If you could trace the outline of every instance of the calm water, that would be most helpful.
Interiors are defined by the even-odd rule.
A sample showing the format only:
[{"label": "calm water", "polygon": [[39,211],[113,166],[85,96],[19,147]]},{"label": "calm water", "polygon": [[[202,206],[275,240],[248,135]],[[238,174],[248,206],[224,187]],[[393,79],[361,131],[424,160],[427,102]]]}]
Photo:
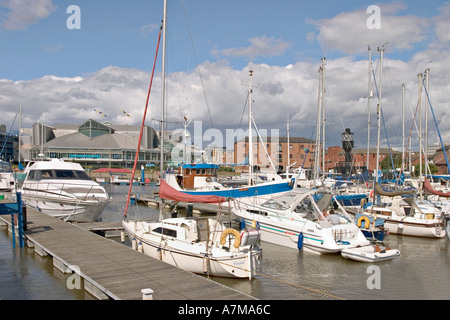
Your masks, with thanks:
[{"label": "calm water", "polygon": [[[448,238],[438,239],[417,238],[389,235],[389,246],[401,250],[401,256],[396,259],[374,264],[363,263],[346,260],[339,255],[318,255],[285,248],[262,242],[263,252],[262,269],[252,281],[218,278],[212,278],[213,280],[263,300],[297,300],[304,299],[317,300],[340,299],[363,300],[375,299],[430,300],[450,300],[450,251]],[[33,249],[23,248],[12,249],[11,236],[7,234],[6,227],[0,227],[0,299],[21,300],[49,299],[56,300],[74,300],[93,299],[82,290],[69,290],[66,286],[67,277],[53,267],[51,258],[38,256]],[[111,186],[111,193],[114,198],[114,203],[106,209],[102,216],[103,221],[120,221],[128,190],[128,186]],[[128,217],[156,219],[158,215],[158,210],[139,205],[133,205],[128,210]],[[133,187],[133,193],[149,194],[152,187]],[[375,266],[376,270],[371,270],[371,266]]]}]

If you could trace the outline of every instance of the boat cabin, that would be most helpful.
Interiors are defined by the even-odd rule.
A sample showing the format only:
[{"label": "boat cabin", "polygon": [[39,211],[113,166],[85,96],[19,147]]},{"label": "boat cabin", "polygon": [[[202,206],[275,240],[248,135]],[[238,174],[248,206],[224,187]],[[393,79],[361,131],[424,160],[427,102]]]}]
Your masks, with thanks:
[{"label": "boat cabin", "polygon": [[219,166],[215,164],[205,164],[192,164],[184,165],[179,168],[179,173],[177,177],[178,184],[185,189],[197,189],[211,186],[211,184],[217,182],[217,178]]}]

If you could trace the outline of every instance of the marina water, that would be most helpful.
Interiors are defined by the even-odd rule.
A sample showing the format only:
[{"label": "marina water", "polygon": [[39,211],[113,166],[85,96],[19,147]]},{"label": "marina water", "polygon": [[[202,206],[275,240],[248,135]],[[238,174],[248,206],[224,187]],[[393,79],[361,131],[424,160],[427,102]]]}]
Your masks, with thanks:
[{"label": "marina water", "polygon": [[[262,268],[252,281],[239,279],[211,278],[213,280],[242,292],[263,300],[334,300],[338,299],[359,300],[450,300],[450,241],[447,237],[440,239],[431,239],[389,235],[388,242],[389,246],[400,250],[401,254],[399,258],[374,264],[357,262],[344,259],[339,254],[325,255],[318,255],[286,248],[263,242],[263,253]],[[12,248],[12,239],[6,227],[0,227],[0,300],[85,300],[94,299],[82,289],[69,289],[66,284],[69,276],[63,274],[53,266],[51,258],[37,256],[32,248]],[[107,222],[121,221],[128,190],[128,186],[111,186],[110,192],[115,201],[102,213],[102,221]],[[144,205],[132,205],[128,210],[128,218],[133,219],[157,219],[160,210]],[[135,186],[132,194],[150,194],[154,187],[148,186]],[[123,245],[130,245],[128,240]]]}]

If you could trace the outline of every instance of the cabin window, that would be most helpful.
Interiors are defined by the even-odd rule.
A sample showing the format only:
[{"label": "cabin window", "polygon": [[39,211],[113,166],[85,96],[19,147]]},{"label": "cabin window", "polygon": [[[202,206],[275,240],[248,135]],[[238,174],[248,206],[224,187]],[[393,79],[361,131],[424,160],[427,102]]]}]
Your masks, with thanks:
[{"label": "cabin window", "polygon": [[211,170],[209,167],[207,170],[207,175],[211,175]]},{"label": "cabin window", "polygon": [[36,172],[35,170],[31,170],[28,175],[28,180],[36,180]]},{"label": "cabin window", "polygon": [[158,233],[169,236],[177,238],[177,231],[175,230],[170,229],[166,228],[159,227],[154,229],[153,228],[152,232]]},{"label": "cabin window", "polygon": [[204,175],[206,174],[206,170],[204,167],[201,171],[203,176]]},{"label": "cabin window", "polygon": [[41,170],[41,179],[51,179],[52,177],[52,170]]},{"label": "cabin window", "polygon": [[196,175],[200,175],[200,169],[196,169]]}]

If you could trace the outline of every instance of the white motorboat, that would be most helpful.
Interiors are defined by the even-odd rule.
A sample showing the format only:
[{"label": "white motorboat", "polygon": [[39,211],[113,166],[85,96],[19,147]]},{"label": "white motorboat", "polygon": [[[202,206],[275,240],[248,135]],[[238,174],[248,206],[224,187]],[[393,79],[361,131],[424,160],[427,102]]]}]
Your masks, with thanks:
[{"label": "white motorboat", "polygon": [[290,192],[273,195],[269,198],[246,198],[236,199],[231,212],[240,218],[244,219],[246,226],[257,223],[261,231],[261,240],[283,246],[296,249],[303,249],[317,253],[334,253],[339,252],[343,249],[369,245],[369,242],[351,218],[339,217],[337,224],[332,224],[322,215],[321,211],[329,206],[331,199],[331,193],[314,189],[295,189]]},{"label": "white motorboat", "polygon": [[400,256],[400,251],[397,249],[391,249],[388,247],[382,247],[378,245],[372,245],[356,248],[351,248],[342,250],[341,254],[344,258],[357,261],[363,262],[367,262],[371,263],[376,262],[388,260],[396,258]]},{"label": "white motorboat", "polygon": [[58,159],[53,159],[50,161],[42,161],[30,162],[24,170],[26,176],[21,188],[22,198],[26,205],[37,209],[48,215],[62,218],[67,221],[85,222],[88,221],[97,221],[104,209],[112,200],[104,188],[90,178],[79,163],[68,162]]},{"label": "white motorboat", "polygon": [[0,193],[5,196],[6,194],[6,197],[11,197],[11,195],[15,188],[15,181],[13,172],[10,163],[5,161],[0,161]]},{"label": "white motorboat", "polygon": [[257,242],[259,238],[259,231],[253,230],[240,234],[236,229],[228,228],[219,220],[210,218],[193,218],[182,217],[164,219],[157,222],[131,221],[122,221],[130,240],[138,242],[134,245],[145,254],[169,264],[194,273],[212,276],[250,279],[254,276],[262,258],[262,251]]},{"label": "white motorboat", "polygon": [[[419,207],[415,202],[413,198],[405,198],[395,197],[389,206],[372,206],[367,208],[364,212],[365,215],[372,216],[376,215],[378,219],[382,219],[385,221],[384,226],[387,231],[391,234],[436,238],[440,238],[445,237],[446,233],[445,226],[445,220],[443,216],[440,212],[436,212],[436,208],[423,206]],[[427,211],[428,208],[432,211]]]}]

